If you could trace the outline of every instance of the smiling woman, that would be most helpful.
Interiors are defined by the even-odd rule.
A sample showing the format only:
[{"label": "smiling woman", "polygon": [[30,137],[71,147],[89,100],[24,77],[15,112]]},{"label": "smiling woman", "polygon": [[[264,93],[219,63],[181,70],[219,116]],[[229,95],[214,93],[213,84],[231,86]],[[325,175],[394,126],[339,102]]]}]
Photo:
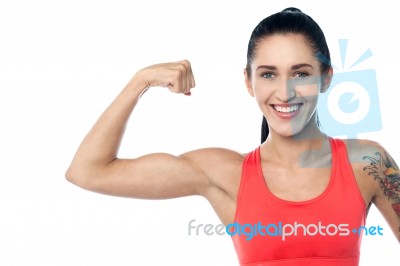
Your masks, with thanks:
[{"label": "smiling woman", "polygon": [[[224,225],[239,224],[283,224],[283,228],[303,229],[299,234],[285,232],[284,240],[273,234],[260,233],[247,240],[245,234],[231,235],[241,265],[359,265],[361,236],[350,231],[365,226],[366,215],[371,204],[375,204],[386,219],[396,236],[400,237],[398,207],[400,193],[397,186],[399,182],[398,168],[391,157],[379,144],[366,140],[342,140],[329,137],[318,127],[316,108],[320,93],[324,93],[329,87],[332,77],[329,51],[322,31],[314,20],[296,8],[289,8],[265,18],[254,30],[249,42],[244,79],[248,91],[255,99],[265,118],[265,139],[259,147],[245,155],[228,149],[210,148],[191,151],[178,156],[162,153],[147,154],[133,159],[118,158],[117,152],[129,117],[145,92],[152,87],[166,87],[172,92],[189,96],[196,83],[189,60],[152,65],[139,70],[122,91],[100,117],[79,147],[66,174],[67,179],[80,187],[105,194],[144,199],[163,199],[194,195],[200,195],[207,199]],[[345,227],[348,234],[344,234],[335,229]],[[318,225],[328,229],[323,232],[315,229]]]},{"label": "smiling woman", "polygon": [[[305,37],[296,33],[273,33],[268,37],[264,36],[262,43],[257,45],[257,52],[255,58],[248,64],[245,75],[247,87],[251,95],[255,97],[264,115],[269,122],[270,128],[274,130],[279,130],[278,127],[283,128],[280,134],[285,136],[296,135],[301,132],[307,123],[311,120],[316,120],[316,109],[318,97],[320,92],[325,92],[328,87],[332,74],[330,69],[326,70],[327,73],[322,72],[320,62],[311,49]],[[314,123],[310,123],[310,131],[312,126],[318,126]],[[316,128],[312,130],[318,133],[320,129]],[[281,122],[286,120],[286,124]]]}]

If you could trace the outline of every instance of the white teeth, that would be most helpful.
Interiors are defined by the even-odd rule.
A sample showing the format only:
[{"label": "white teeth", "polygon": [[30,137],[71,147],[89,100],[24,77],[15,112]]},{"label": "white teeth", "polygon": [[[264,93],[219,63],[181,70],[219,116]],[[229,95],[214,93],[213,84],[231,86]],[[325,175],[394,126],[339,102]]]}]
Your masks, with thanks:
[{"label": "white teeth", "polygon": [[293,106],[286,107],[278,106],[274,106],[275,110],[279,111],[277,112],[285,113],[289,113],[294,112],[299,109],[299,105],[291,105]]}]

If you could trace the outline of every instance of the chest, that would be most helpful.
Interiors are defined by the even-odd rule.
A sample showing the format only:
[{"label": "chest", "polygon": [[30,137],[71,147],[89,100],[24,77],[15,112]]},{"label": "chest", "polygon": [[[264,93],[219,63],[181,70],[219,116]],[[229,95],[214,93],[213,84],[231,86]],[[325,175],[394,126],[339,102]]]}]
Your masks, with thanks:
[{"label": "chest", "polygon": [[310,168],[296,169],[290,170],[283,167],[273,167],[266,164],[262,171],[265,185],[273,195],[281,199],[289,201],[306,201],[317,197],[323,193],[328,186],[331,179],[331,170],[327,168],[314,169]]},{"label": "chest", "polygon": [[[288,169],[284,167],[277,167],[265,163],[262,168],[263,177],[266,188],[276,197],[284,200],[298,202],[305,201],[317,198],[325,192],[334,180],[333,179],[333,170],[331,167],[303,168]],[[369,180],[365,176],[362,165],[356,165],[352,165],[352,172],[349,172],[347,178],[352,179],[347,183],[354,185],[356,190],[360,193],[367,207],[372,198],[373,194]]]}]

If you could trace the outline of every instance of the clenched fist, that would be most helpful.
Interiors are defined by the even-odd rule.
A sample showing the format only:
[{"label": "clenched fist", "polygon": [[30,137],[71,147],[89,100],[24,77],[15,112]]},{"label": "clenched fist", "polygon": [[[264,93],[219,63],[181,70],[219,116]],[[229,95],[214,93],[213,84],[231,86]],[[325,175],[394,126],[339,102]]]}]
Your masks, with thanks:
[{"label": "clenched fist", "polygon": [[190,62],[187,60],[183,60],[183,61],[164,63],[153,65],[145,68],[139,71],[135,76],[135,78],[139,79],[145,84],[147,88],[160,86],[169,88],[170,91],[177,93],[182,93],[186,95],[191,95],[191,89],[195,86],[195,82]]}]

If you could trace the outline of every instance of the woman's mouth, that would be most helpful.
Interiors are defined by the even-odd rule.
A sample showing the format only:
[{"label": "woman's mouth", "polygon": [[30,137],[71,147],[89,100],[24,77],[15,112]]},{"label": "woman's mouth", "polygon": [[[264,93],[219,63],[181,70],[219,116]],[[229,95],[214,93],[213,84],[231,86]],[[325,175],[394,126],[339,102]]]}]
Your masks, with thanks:
[{"label": "woman's mouth", "polygon": [[284,113],[289,113],[297,111],[300,107],[300,105],[298,104],[294,105],[288,106],[287,107],[275,105],[273,105],[274,109],[279,112]]},{"label": "woman's mouth", "polygon": [[277,105],[273,104],[272,106],[276,113],[279,117],[287,119],[288,118],[292,118],[299,113],[302,104],[287,104],[281,105],[283,104]]}]

